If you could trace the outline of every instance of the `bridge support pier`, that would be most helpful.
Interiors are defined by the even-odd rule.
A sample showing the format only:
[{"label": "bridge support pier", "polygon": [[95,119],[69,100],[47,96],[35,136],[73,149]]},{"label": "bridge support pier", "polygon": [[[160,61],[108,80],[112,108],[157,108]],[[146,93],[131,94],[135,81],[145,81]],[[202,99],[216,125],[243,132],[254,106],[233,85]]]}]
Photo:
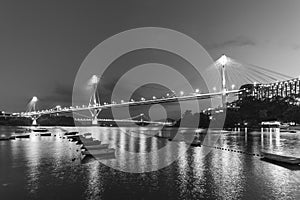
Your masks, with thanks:
[{"label": "bridge support pier", "polygon": [[32,126],[37,126],[38,125],[37,121],[38,117],[34,116],[33,118],[32,116]]},{"label": "bridge support pier", "polygon": [[92,116],[91,123],[92,121],[92,125],[98,125],[98,117],[101,111],[101,109],[94,109],[90,110]]},{"label": "bridge support pier", "polygon": [[92,125],[98,125],[98,120],[97,116],[95,117],[93,117],[92,120]]}]

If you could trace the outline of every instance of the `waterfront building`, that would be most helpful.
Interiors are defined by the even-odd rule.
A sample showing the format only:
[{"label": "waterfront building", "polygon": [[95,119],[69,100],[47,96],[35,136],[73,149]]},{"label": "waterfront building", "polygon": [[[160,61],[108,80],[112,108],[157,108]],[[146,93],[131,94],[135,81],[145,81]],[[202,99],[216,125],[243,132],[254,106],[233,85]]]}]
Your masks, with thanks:
[{"label": "waterfront building", "polygon": [[251,96],[261,100],[266,99],[270,99],[277,96],[285,98],[291,96],[300,94],[300,78],[295,78],[288,80],[279,82],[279,81],[273,83],[267,84],[262,84],[256,83],[243,85],[240,89],[244,89],[242,90],[244,91],[239,94],[239,99],[241,100],[246,97],[250,97]]}]

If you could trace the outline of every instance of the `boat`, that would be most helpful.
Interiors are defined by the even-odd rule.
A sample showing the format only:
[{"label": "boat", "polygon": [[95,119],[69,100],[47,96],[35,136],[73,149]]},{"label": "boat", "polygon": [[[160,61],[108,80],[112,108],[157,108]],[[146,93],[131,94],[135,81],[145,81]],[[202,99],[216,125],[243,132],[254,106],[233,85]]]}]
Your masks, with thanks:
[{"label": "boat", "polygon": [[72,141],[76,141],[80,140],[79,135],[68,135],[66,136],[63,137]]},{"label": "boat", "polygon": [[85,146],[91,146],[100,145],[101,143],[101,141],[97,140],[93,140],[91,141],[82,141],[77,143],[79,144],[83,144]]},{"label": "boat", "polygon": [[83,134],[85,137],[93,135],[90,133],[85,133]]},{"label": "boat", "polygon": [[11,139],[8,137],[0,137],[0,141],[6,141]]},{"label": "boat", "polygon": [[95,156],[99,156],[109,154],[113,154],[115,153],[115,149],[111,148],[109,149],[102,149],[92,150],[88,150],[83,152],[83,155],[91,155],[95,157]]},{"label": "boat", "polygon": [[16,135],[15,138],[30,138],[30,135]]},{"label": "boat", "polygon": [[82,149],[91,150],[104,149],[108,149],[109,144],[102,144],[98,145],[86,145],[88,146],[84,145],[82,148]]},{"label": "boat", "polygon": [[47,132],[45,133],[41,133],[38,135],[43,136],[51,136],[52,135],[51,132]]},{"label": "boat", "polygon": [[300,158],[295,157],[291,156],[280,155],[278,154],[267,152],[261,151],[263,152],[261,152],[264,158],[270,160],[278,162],[286,163],[288,164],[299,165],[300,163]]},{"label": "boat", "polygon": [[33,132],[48,132],[48,129],[44,128],[39,128],[35,129],[32,129]]},{"label": "boat", "polygon": [[31,131],[31,129],[23,128],[25,129],[22,128],[20,129],[15,130],[15,133],[26,133]]},{"label": "boat", "polygon": [[92,139],[94,138],[84,138],[80,137],[76,139],[74,139],[74,138],[72,139],[77,141],[77,144],[86,144],[87,143],[95,141]]},{"label": "boat", "polygon": [[78,132],[74,131],[72,132],[68,132],[63,135],[68,136],[69,136],[78,134]]}]

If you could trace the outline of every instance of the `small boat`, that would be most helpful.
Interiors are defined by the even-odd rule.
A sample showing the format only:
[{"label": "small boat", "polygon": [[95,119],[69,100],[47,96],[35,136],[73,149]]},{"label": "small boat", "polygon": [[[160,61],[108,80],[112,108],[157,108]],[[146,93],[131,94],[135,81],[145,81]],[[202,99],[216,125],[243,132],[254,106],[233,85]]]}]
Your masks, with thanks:
[{"label": "small boat", "polygon": [[38,135],[43,136],[51,136],[52,135],[51,132],[46,132],[48,133],[41,133]]},{"label": "small boat", "polygon": [[9,139],[11,140],[15,140],[17,138],[14,136],[10,136]]},{"label": "small boat", "polygon": [[0,141],[6,141],[11,139],[8,137],[0,137]]},{"label": "small boat", "polygon": [[72,132],[68,132],[63,135],[68,136],[69,136],[78,134],[78,132],[74,131]]},{"label": "small boat", "polygon": [[91,145],[93,146],[90,145],[86,146],[86,145],[82,147],[82,149],[91,150],[95,150],[100,149],[98,150],[103,149],[108,149],[109,144],[101,144],[99,145]]},{"label": "small boat", "polygon": [[77,144],[85,144],[89,142],[93,142],[94,141],[93,138],[85,138],[79,137],[78,139],[74,139],[77,141]]},{"label": "small boat", "polygon": [[16,135],[15,138],[30,138],[30,135]]},{"label": "small boat", "polygon": [[111,148],[110,149],[106,149],[92,150],[88,150],[83,152],[83,155],[91,155],[95,157],[96,156],[109,154],[113,154],[115,153],[115,149]]},{"label": "small boat", "polygon": [[190,145],[194,147],[200,147],[201,145],[201,141],[199,140],[193,140],[193,141]]},{"label": "small boat", "polygon": [[94,146],[102,144],[101,143],[101,141],[97,140],[94,140],[90,141],[85,141],[78,144],[83,144],[85,146]]},{"label": "small boat", "polygon": [[32,129],[33,132],[48,132],[48,129],[44,128],[39,128],[35,129]]},{"label": "small boat", "polygon": [[83,134],[85,137],[93,135],[90,133],[85,133]]},{"label": "small boat", "polygon": [[291,156],[288,156],[282,155],[266,152],[261,152],[264,158],[270,160],[278,162],[286,163],[295,165],[299,165],[300,163],[300,158],[295,157]]},{"label": "small boat", "polygon": [[15,130],[15,133],[26,133],[31,131],[31,129],[26,129],[28,128],[24,129],[19,129]]}]

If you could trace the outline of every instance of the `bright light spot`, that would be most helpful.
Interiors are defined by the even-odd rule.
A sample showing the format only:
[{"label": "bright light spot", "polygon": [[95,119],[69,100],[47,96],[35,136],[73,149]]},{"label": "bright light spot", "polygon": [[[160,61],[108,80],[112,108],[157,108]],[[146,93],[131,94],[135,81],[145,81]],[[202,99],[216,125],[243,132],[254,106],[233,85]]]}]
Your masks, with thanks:
[{"label": "bright light spot", "polygon": [[226,56],[227,55],[222,55],[220,59],[219,60],[220,62],[223,66],[227,64],[228,60]]},{"label": "bright light spot", "polygon": [[91,84],[98,84],[99,80],[98,76],[97,75],[93,75],[91,79]]},{"label": "bright light spot", "polygon": [[165,95],[168,97],[171,95],[168,93]]},{"label": "bright light spot", "polygon": [[154,95],[153,97],[154,101],[156,98]]},{"label": "bright light spot", "polygon": [[124,103],[124,100],[121,100],[121,103]]},{"label": "bright light spot", "polygon": [[213,87],[213,90],[216,91],[218,89],[215,87]]},{"label": "bright light spot", "polygon": [[195,92],[198,93],[201,91],[198,89],[196,89]]},{"label": "bright light spot", "polygon": [[180,95],[183,96],[184,94],[184,92],[182,91],[180,91]]},{"label": "bright light spot", "polygon": [[141,101],[145,101],[145,97],[144,99],[142,96]]},{"label": "bright light spot", "polygon": [[33,102],[37,102],[38,100],[39,99],[35,96],[34,96],[31,101]]},{"label": "bright light spot", "polygon": [[232,90],[236,87],[235,86],[234,84],[231,86]]}]

